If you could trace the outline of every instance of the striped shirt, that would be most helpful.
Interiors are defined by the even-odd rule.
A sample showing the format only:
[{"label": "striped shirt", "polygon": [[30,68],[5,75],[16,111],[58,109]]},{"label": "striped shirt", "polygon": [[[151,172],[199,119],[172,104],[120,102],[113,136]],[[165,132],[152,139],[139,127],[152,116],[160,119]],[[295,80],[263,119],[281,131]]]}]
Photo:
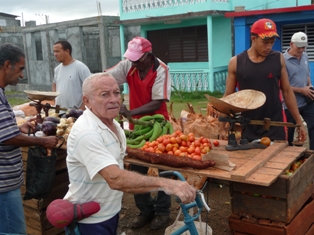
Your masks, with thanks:
[{"label": "striped shirt", "polygon": [[14,112],[8,102],[6,97],[4,93],[4,89],[0,87],[0,150],[0,193],[10,191],[18,188],[22,185],[23,181],[23,164],[21,156],[21,151],[19,147],[15,146],[7,145],[3,144],[3,142],[16,136],[21,133],[17,125],[16,124]]}]

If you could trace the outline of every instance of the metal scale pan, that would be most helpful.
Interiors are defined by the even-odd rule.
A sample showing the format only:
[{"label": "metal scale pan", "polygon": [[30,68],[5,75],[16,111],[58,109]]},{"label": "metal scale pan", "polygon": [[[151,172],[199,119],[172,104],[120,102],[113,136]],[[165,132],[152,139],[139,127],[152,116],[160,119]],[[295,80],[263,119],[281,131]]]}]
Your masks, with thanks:
[{"label": "metal scale pan", "polygon": [[36,100],[40,101],[47,100],[53,100],[61,93],[57,92],[53,92],[41,91],[28,90],[23,91],[25,92],[30,100]]},{"label": "metal scale pan", "polygon": [[248,89],[244,90],[241,90],[219,99],[208,95],[206,93],[205,95],[208,100],[213,106],[213,108],[222,113],[230,115],[230,114],[234,115],[236,113],[242,112],[255,109],[258,108],[264,104],[266,100],[266,98],[265,94],[259,91]]}]

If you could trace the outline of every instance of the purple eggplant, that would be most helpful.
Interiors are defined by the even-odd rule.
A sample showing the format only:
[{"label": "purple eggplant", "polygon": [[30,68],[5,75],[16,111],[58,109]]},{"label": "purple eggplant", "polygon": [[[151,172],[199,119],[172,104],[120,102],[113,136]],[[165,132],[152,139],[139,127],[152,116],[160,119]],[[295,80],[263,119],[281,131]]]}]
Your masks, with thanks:
[{"label": "purple eggplant", "polygon": [[44,120],[45,121],[50,121],[55,123],[58,124],[60,123],[60,119],[58,118],[47,116],[49,117],[45,117]]},{"label": "purple eggplant", "polygon": [[80,109],[71,109],[67,110],[66,114],[66,118],[73,117],[77,119],[78,117],[82,115],[84,111]]},{"label": "purple eggplant", "polygon": [[57,124],[51,121],[44,121],[42,124],[42,131],[43,131],[45,135],[50,136],[56,135],[57,128]]}]

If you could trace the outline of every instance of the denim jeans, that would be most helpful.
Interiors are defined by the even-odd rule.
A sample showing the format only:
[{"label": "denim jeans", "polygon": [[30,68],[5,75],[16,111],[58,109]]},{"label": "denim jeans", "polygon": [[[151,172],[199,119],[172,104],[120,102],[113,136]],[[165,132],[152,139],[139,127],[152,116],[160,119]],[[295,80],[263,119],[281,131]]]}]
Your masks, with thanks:
[{"label": "denim jeans", "polygon": [[0,193],[0,235],[26,235],[26,226],[25,222],[24,211],[22,202],[22,198],[20,190],[20,188],[16,189],[8,192]]}]

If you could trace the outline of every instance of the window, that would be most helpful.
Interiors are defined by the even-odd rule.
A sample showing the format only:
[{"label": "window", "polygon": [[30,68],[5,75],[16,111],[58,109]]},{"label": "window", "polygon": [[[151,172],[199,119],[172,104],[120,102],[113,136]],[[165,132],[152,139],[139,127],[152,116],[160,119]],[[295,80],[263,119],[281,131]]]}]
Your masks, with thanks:
[{"label": "window", "polygon": [[291,38],[294,33],[301,31],[307,34],[308,38],[308,47],[306,48],[306,52],[308,55],[310,61],[314,61],[314,24],[299,24],[295,25],[286,25],[282,26],[282,33],[281,40],[282,52],[285,52],[290,45]]},{"label": "window", "polygon": [[33,37],[35,48],[35,60],[40,61],[44,60],[43,59],[43,53],[42,46],[41,33],[39,32],[35,32],[33,33]]},{"label": "window", "polygon": [[201,62],[208,61],[208,49],[207,30],[207,25],[201,26],[178,28],[149,31],[147,33],[147,38],[152,44],[153,49],[153,53],[159,58],[166,63],[173,62]]}]

